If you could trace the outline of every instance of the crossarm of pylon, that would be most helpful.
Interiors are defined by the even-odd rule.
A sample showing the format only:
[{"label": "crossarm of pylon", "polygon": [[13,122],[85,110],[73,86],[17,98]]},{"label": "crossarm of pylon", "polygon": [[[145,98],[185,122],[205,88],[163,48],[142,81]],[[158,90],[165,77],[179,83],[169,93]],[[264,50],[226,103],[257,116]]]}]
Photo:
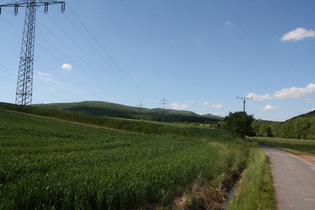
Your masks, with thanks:
[{"label": "crossarm of pylon", "polygon": [[[0,7],[17,7],[15,6],[21,7],[25,7],[29,6],[32,1],[28,1],[24,0],[25,1],[17,1],[13,3],[0,5]],[[35,5],[33,6],[44,6],[48,4],[48,5],[59,4],[63,4],[66,2],[64,1],[35,1]]]}]

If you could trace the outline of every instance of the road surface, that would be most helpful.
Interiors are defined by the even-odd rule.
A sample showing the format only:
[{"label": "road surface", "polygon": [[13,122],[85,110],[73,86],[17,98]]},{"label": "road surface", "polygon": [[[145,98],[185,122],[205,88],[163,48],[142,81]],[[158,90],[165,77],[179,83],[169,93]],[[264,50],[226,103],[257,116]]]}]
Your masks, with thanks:
[{"label": "road surface", "polygon": [[292,209],[303,210],[315,210],[315,165],[309,162],[287,152],[270,147],[266,146],[262,146],[269,158],[271,165],[271,171],[273,178],[273,184],[274,186],[277,204],[277,209],[282,210]]}]

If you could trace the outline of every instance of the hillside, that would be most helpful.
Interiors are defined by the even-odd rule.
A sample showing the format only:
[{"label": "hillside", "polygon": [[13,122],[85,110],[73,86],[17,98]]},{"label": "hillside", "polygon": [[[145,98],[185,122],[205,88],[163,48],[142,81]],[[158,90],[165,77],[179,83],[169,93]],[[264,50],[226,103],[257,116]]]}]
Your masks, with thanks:
[{"label": "hillside", "polygon": [[33,105],[33,106],[50,109],[82,113],[98,116],[102,116],[122,118],[133,119],[137,119],[155,121],[164,122],[186,122],[203,123],[210,122],[214,123],[219,121],[223,119],[222,117],[211,115],[199,115],[195,113],[190,111],[186,111],[156,108],[154,109],[135,107],[112,103],[107,102],[93,101],[84,101],[86,102],[68,103],[39,104]]},{"label": "hillside", "polygon": [[254,127],[254,131],[256,128],[256,135],[265,136],[270,136],[286,138],[309,139],[315,139],[315,111],[314,111],[294,117],[284,122],[280,123],[281,122],[265,123],[257,121],[256,120]]}]

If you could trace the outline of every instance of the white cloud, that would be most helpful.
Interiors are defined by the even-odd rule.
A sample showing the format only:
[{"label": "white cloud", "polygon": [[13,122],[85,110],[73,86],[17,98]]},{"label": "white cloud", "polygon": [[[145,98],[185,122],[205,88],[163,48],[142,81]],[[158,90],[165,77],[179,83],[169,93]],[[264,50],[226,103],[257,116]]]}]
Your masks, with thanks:
[{"label": "white cloud", "polygon": [[70,71],[72,70],[72,66],[73,65],[64,63],[61,67],[63,69]]},{"label": "white cloud", "polygon": [[303,97],[308,94],[315,92],[315,84],[310,83],[309,85],[304,88],[293,87],[285,89],[279,90],[281,91],[277,91],[272,95],[276,98],[282,99],[287,98],[299,98]]},{"label": "white cloud", "polygon": [[216,106],[215,104],[211,106],[214,108],[221,108],[223,106],[221,104],[217,104]]},{"label": "white cloud", "polygon": [[315,84],[311,83],[310,84],[305,87],[306,88],[301,88],[295,87],[287,88],[274,92],[274,94],[272,95],[267,94],[263,95],[258,95],[253,93],[249,93],[246,97],[253,97],[254,100],[258,101],[262,101],[264,100],[278,98],[278,99],[293,98],[300,98],[304,97],[308,94],[315,93]]},{"label": "white cloud", "polygon": [[196,103],[192,100],[187,103],[189,103],[194,104],[192,103]]},{"label": "white cloud", "polygon": [[176,110],[181,109],[185,109],[189,107],[187,104],[181,104],[175,103],[171,103],[170,105],[172,109],[178,109]]},{"label": "white cloud", "polygon": [[223,106],[220,104],[215,104],[211,105],[211,103],[207,102],[205,102],[204,101],[203,106],[210,106],[210,105],[212,106],[210,107],[216,108],[220,108]]},{"label": "white cloud", "polygon": [[272,99],[272,98],[273,97],[268,94],[262,95],[258,95],[253,93],[249,93],[246,97],[247,98],[253,98],[253,100],[258,101],[260,101]]},{"label": "white cloud", "polygon": [[305,101],[309,104],[311,104],[315,103],[314,101],[313,101],[309,98],[305,98],[304,101]]},{"label": "white cloud", "polygon": [[38,72],[39,78],[40,80],[51,81],[53,80],[53,75],[52,75],[48,73]]},{"label": "white cloud", "polygon": [[229,21],[226,21],[224,25],[228,25],[233,24]]},{"label": "white cloud", "polygon": [[315,37],[315,32],[312,30],[307,30],[303,28],[297,28],[294,30],[289,32],[282,36],[281,40],[284,41],[292,41],[290,40],[296,41],[306,38],[311,37]]},{"label": "white cloud", "polygon": [[39,75],[43,76],[52,77],[52,75],[48,73],[38,72]]},{"label": "white cloud", "polygon": [[277,108],[270,105],[266,105],[263,109],[262,107],[261,110],[266,111],[277,109]]},{"label": "white cloud", "polygon": [[223,112],[220,113],[216,112],[211,112],[210,114],[218,116],[224,116],[226,114]]}]

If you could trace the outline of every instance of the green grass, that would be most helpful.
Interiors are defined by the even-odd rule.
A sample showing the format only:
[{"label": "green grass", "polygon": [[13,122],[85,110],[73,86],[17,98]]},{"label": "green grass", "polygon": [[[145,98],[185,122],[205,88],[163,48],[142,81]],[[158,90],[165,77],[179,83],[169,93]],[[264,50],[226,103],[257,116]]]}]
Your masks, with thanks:
[{"label": "green grass", "polygon": [[281,148],[285,148],[299,151],[309,153],[315,155],[315,140],[311,140],[293,139],[281,138],[261,137],[251,137],[247,139],[253,141],[263,144],[264,144],[275,147]]},{"label": "green grass", "polygon": [[[153,203],[161,203],[165,206],[169,205],[173,198],[190,187],[196,180],[215,185],[224,177],[229,177],[242,171],[248,152],[247,148],[253,148],[252,144],[234,139],[223,132],[209,129],[194,127],[185,127],[181,128],[161,125],[157,129],[153,125],[137,124],[136,126],[144,125],[145,129],[152,127],[147,133],[160,132],[159,135],[128,133],[84,126],[12,113],[0,110],[0,209],[26,209],[43,208],[71,209],[75,208],[88,209],[111,209],[141,208]],[[75,119],[81,119],[77,115]],[[82,116],[83,120],[88,116]]]},{"label": "green grass", "polygon": [[275,202],[274,194],[270,169],[269,165],[268,160],[263,150],[259,149],[253,149],[250,153],[248,158],[246,170],[245,170],[242,178],[237,187],[237,191],[232,198],[228,209],[232,210],[235,209],[266,209],[271,210],[276,209]]}]

